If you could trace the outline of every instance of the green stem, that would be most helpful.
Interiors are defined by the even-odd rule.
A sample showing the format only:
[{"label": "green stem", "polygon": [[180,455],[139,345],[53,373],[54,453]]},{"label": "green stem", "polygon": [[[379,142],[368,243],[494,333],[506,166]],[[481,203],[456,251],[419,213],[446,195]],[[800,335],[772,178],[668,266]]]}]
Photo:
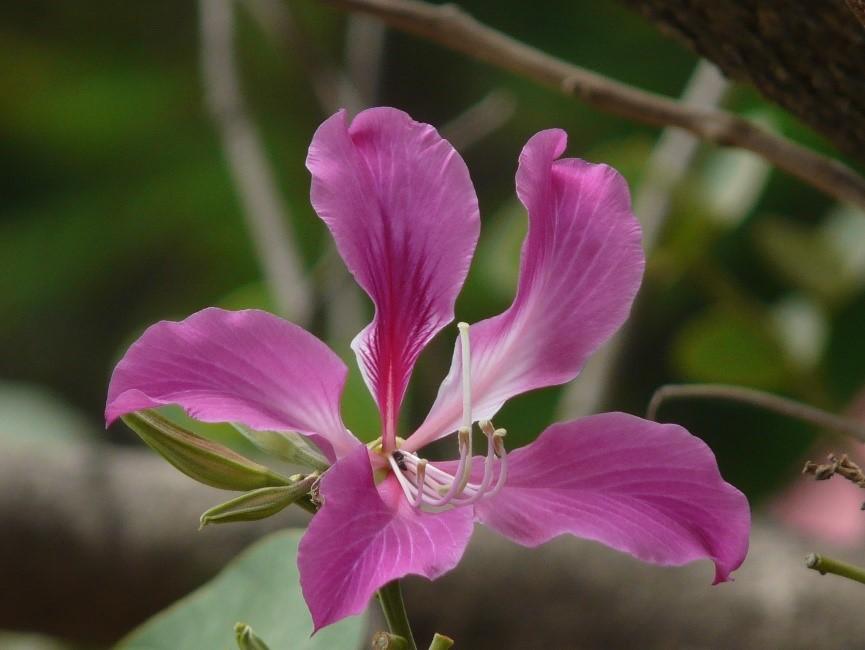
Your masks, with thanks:
[{"label": "green stem", "polygon": [[806,567],[817,571],[822,575],[830,573],[844,577],[857,582],[865,584],[865,569],[814,553],[810,553],[806,558]]},{"label": "green stem", "polygon": [[379,589],[377,596],[390,632],[407,639],[409,650],[417,650],[403,600],[399,580],[394,580]]},{"label": "green stem", "polygon": [[377,633],[373,638],[372,645],[373,650],[408,650],[408,641],[404,638],[390,633],[381,631]]},{"label": "green stem", "polygon": [[440,634],[436,632],[429,647],[429,650],[448,650],[454,645],[454,641],[448,637]]}]

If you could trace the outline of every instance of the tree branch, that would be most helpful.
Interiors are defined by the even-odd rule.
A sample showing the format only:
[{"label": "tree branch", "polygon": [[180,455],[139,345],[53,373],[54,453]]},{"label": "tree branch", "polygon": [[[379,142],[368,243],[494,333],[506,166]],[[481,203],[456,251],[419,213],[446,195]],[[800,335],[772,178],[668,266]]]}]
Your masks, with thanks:
[{"label": "tree branch", "polygon": [[840,416],[797,401],[762,391],[741,386],[718,384],[670,384],[658,388],[653,395],[648,406],[646,417],[651,420],[656,420],[658,411],[662,404],[672,399],[707,399],[732,401],[763,409],[806,422],[822,429],[848,435],[865,443],[865,425],[853,419]]},{"label": "tree branch", "polygon": [[665,97],[615,81],[540,51],[479,22],[454,5],[433,5],[417,0],[324,0],[333,6],[377,16],[390,26],[411,33],[553,88],[597,108],[631,120],[655,126],[678,126],[709,142],[750,150],[792,175],[833,197],[865,209],[865,180],[844,164],[774,134],[747,120],[720,110],[689,107]]},{"label": "tree branch", "polygon": [[288,225],[288,211],[281,198],[267,160],[267,156],[258,133],[243,100],[234,53],[234,0],[200,0],[201,62],[207,104],[216,125],[257,256],[267,285],[279,313],[299,323],[307,322],[311,309],[311,298],[298,253]]},{"label": "tree branch", "polygon": [[862,25],[865,28],[865,0],[846,0],[847,5]]}]

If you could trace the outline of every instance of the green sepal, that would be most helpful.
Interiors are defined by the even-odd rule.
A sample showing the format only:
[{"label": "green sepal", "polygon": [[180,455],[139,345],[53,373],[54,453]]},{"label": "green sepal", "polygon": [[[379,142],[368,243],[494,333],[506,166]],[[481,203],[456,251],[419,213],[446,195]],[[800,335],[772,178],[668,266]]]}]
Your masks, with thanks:
[{"label": "green sepal", "polygon": [[247,491],[265,487],[290,485],[290,480],[224,446],[201,437],[176,425],[152,410],[141,410],[122,417],[125,424],[138,434],[145,443],[187,476],[207,485],[225,490]]},{"label": "green sepal", "polygon": [[210,524],[216,524],[258,520],[266,518],[279,512],[288,506],[302,499],[308,499],[309,492],[318,477],[317,473],[301,479],[288,486],[267,487],[254,490],[216,506],[203,513],[200,518],[200,529]]},{"label": "green sepal", "polygon": [[237,645],[240,650],[270,650],[266,643],[256,635],[248,624],[238,622],[235,626],[235,632]]},{"label": "green sepal", "polygon": [[322,471],[326,470],[330,465],[327,459],[313,443],[305,436],[296,432],[289,431],[281,432],[255,430],[239,424],[234,423],[233,426],[247,439],[264,452],[286,462],[298,464],[315,470]]}]

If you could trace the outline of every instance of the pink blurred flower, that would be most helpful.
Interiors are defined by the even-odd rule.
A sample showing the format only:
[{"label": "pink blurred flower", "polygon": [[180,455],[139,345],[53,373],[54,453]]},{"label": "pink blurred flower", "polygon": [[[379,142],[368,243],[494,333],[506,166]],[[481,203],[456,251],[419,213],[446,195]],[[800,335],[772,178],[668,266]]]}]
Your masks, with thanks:
[{"label": "pink blurred flower", "polygon": [[[624,322],[645,268],[639,225],[632,213],[626,183],[613,168],[560,157],[567,142],[563,130],[538,132],[523,148],[516,177],[517,194],[530,215],[516,298],[506,312],[461,330],[451,368],[424,423],[404,441],[396,436],[399,411],[414,364],[426,344],[453,318],[455,300],[467,274],[480,229],[477,200],[464,160],[435,130],[392,108],[364,110],[349,124],[343,111],[324,121],[313,138],[306,164],[312,174],[311,202],[328,227],[348,268],[375,304],[375,318],[352,342],[364,378],[381,412],[381,443],[370,449],[344,427],[338,407],[348,368],[327,346],[308,332],[265,312],[206,309],[180,322],[159,322],[148,329],[120,361],[111,379],[106,410],[107,422],[136,410],[178,403],[193,417],[206,422],[235,421],[257,430],[298,431],[313,438],[333,464],[321,480],[322,505],[302,540],[298,559],[302,586],[316,629],[363,610],[378,587],[410,573],[436,578],[458,564],[477,520],[519,543],[533,547],[565,532],[595,540],[648,562],[675,566],[705,557],[715,561],[715,582],[727,580],[746,555],[750,518],[746,497],[722,479],[710,448],[678,425],[655,423],[622,413],[608,413],[550,426],[531,444],[507,455],[500,431],[489,422],[506,400],[523,392],[572,380],[590,354]],[[458,431],[459,461],[430,464],[418,454],[425,445]],[[477,421],[488,443],[486,456],[473,456],[470,428]]]},{"label": "pink blurred flower", "polygon": [[[771,502],[770,511],[784,523],[801,533],[825,543],[843,547],[858,547],[865,539],[865,520],[861,508],[865,495],[862,489],[839,476],[827,481],[814,481],[813,477],[809,476],[798,479]],[[841,449],[832,449],[827,442],[821,441],[809,454],[811,460],[823,462],[830,453],[848,453],[851,459],[865,467],[865,445],[851,441]],[[846,410],[846,416],[865,422],[865,388],[862,388]]]}]

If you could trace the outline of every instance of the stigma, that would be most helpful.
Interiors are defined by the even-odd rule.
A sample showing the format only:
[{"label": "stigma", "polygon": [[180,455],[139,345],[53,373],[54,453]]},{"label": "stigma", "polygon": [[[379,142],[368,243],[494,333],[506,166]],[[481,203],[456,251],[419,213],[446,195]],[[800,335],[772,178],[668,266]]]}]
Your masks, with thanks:
[{"label": "stigma", "polygon": [[458,326],[460,337],[461,363],[461,380],[463,399],[462,424],[458,431],[459,461],[453,474],[433,465],[416,454],[398,449],[388,456],[388,461],[410,504],[426,512],[441,512],[455,508],[474,504],[481,499],[493,496],[501,490],[507,477],[507,458],[503,440],[506,430],[495,428],[490,420],[480,420],[478,425],[486,440],[486,455],[483,462],[483,473],[472,482],[473,469],[472,442],[473,420],[472,416],[471,367],[469,324],[461,322]]}]

